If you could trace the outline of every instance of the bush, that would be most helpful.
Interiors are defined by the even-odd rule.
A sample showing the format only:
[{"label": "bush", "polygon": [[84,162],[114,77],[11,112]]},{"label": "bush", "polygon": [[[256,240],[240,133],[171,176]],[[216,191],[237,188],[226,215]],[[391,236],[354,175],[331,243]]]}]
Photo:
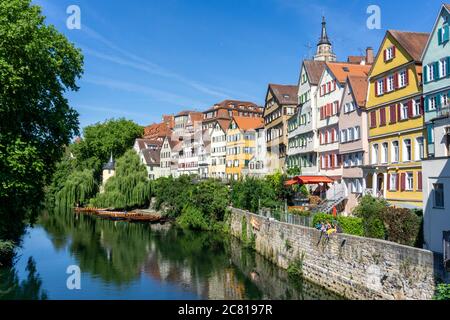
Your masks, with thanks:
[{"label": "bush", "polygon": [[381,217],[382,212],[388,207],[388,203],[384,199],[380,199],[369,196],[364,196],[360,201],[360,202],[353,212],[356,216],[362,219],[364,228],[364,236],[372,238],[385,239],[385,229]]},{"label": "bush", "polygon": [[207,219],[204,216],[200,210],[192,206],[186,206],[182,211],[181,216],[177,218],[177,222],[182,228],[194,230],[202,230],[206,231],[210,230],[210,226]]},{"label": "bush", "polygon": [[226,209],[229,203],[229,191],[227,187],[222,183],[216,180],[208,180],[202,181],[193,189],[192,196],[192,201],[193,205],[201,211],[205,217],[208,217],[212,220],[219,221],[223,221]]},{"label": "bush", "polygon": [[450,300],[450,284],[439,284],[436,289],[436,291],[435,295],[433,299],[436,300]]},{"label": "bush", "polygon": [[387,240],[401,244],[411,246],[421,246],[421,232],[422,218],[415,214],[413,210],[389,207],[390,208],[385,208],[381,215],[381,218],[384,224],[386,231],[386,236]]},{"label": "bush", "polygon": [[324,214],[318,214],[314,216],[313,221],[314,226],[319,223],[329,221],[330,223],[333,221],[337,221],[338,225],[342,228],[343,233],[351,235],[360,236],[364,236],[363,222],[361,218],[353,217],[347,217],[339,216],[335,219],[332,215]]}]

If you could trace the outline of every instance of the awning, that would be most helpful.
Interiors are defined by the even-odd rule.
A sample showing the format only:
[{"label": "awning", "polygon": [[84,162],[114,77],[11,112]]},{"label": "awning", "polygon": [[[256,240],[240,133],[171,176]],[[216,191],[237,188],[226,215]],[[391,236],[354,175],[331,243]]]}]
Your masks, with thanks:
[{"label": "awning", "polygon": [[324,176],[297,176],[292,179],[287,181],[285,184],[287,186],[291,186],[296,184],[305,185],[318,184],[322,183],[326,184],[335,182],[334,181],[334,180],[328,177]]}]

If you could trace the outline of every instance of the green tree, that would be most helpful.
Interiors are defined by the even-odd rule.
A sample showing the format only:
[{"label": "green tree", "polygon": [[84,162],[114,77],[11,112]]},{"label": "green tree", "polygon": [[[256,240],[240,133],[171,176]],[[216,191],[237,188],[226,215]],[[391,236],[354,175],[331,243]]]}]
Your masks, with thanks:
[{"label": "green tree", "polygon": [[104,207],[116,209],[127,209],[148,206],[150,201],[151,191],[151,185],[148,176],[147,170],[140,160],[139,157],[132,148],[116,161],[115,176],[111,177],[107,182],[105,186],[105,192],[98,194],[95,198],[91,200],[91,205],[98,207]]},{"label": "green tree", "polygon": [[88,169],[81,171],[75,171],[71,173],[64,183],[61,188],[56,195],[56,206],[60,208],[66,208],[71,209],[77,204],[81,205],[86,203],[95,193],[97,189],[97,185],[93,175],[93,171]]},{"label": "green tree", "polygon": [[[64,145],[68,145],[72,137],[78,133],[78,113],[70,107],[65,92],[78,90],[76,82],[83,74],[83,57],[80,51],[52,26],[47,25],[39,7],[31,4],[31,0],[0,1],[0,166],[0,223],[7,221],[10,225],[4,229],[12,230],[16,228],[13,224],[20,225],[26,213],[32,212],[29,208],[40,202],[43,194],[43,188],[53,172],[56,163],[63,155]],[[0,238],[6,236],[0,233]]]},{"label": "green tree", "polygon": [[122,119],[112,119],[86,127],[83,131],[83,138],[72,145],[71,150],[77,161],[77,167],[93,169],[97,177],[100,175],[102,165],[109,159],[111,152],[117,158],[123,155],[133,144],[136,138],[140,138],[143,133],[143,128],[132,121],[121,118]]},{"label": "green tree", "polygon": [[363,197],[360,201],[357,207],[354,208],[353,212],[357,217],[362,218],[364,227],[364,235],[367,237],[382,239],[385,239],[385,230],[381,215],[388,206],[387,200],[375,198],[369,195]]}]

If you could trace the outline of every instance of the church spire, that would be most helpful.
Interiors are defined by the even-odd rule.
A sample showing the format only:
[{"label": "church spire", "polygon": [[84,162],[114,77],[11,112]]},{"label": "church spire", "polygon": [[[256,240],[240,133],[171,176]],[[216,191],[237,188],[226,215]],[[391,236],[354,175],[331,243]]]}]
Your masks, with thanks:
[{"label": "church spire", "polygon": [[322,61],[333,62],[337,60],[336,56],[333,52],[333,50],[332,45],[327,33],[325,17],[323,15],[322,20],[322,25],[321,36],[317,45],[317,51],[314,60],[318,61]]},{"label": "church spire", "polygon": [[319,42],[318,45],[327,44],[327,45],[331,45],[331,43],[328,37],[326,27],[326,21],[324,15],[322,18],[322,28],[321,37]]}]

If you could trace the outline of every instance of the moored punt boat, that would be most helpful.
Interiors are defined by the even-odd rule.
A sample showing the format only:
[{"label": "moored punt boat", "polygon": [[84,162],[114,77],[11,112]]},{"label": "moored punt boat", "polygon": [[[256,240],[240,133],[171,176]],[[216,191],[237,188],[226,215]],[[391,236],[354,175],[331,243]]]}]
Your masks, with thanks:
[{"label": "moored punt boat", "polygon": [[75,213],[80,213],[99,216],[99,217],[108,219],[121,220],[141,222],[157,222],[162,220],[162,216],[158,214],[144,213],[137,212],[133,211],[132,212],[118,211],[108,211],[107,209],[85,208],[75,208]]}]

